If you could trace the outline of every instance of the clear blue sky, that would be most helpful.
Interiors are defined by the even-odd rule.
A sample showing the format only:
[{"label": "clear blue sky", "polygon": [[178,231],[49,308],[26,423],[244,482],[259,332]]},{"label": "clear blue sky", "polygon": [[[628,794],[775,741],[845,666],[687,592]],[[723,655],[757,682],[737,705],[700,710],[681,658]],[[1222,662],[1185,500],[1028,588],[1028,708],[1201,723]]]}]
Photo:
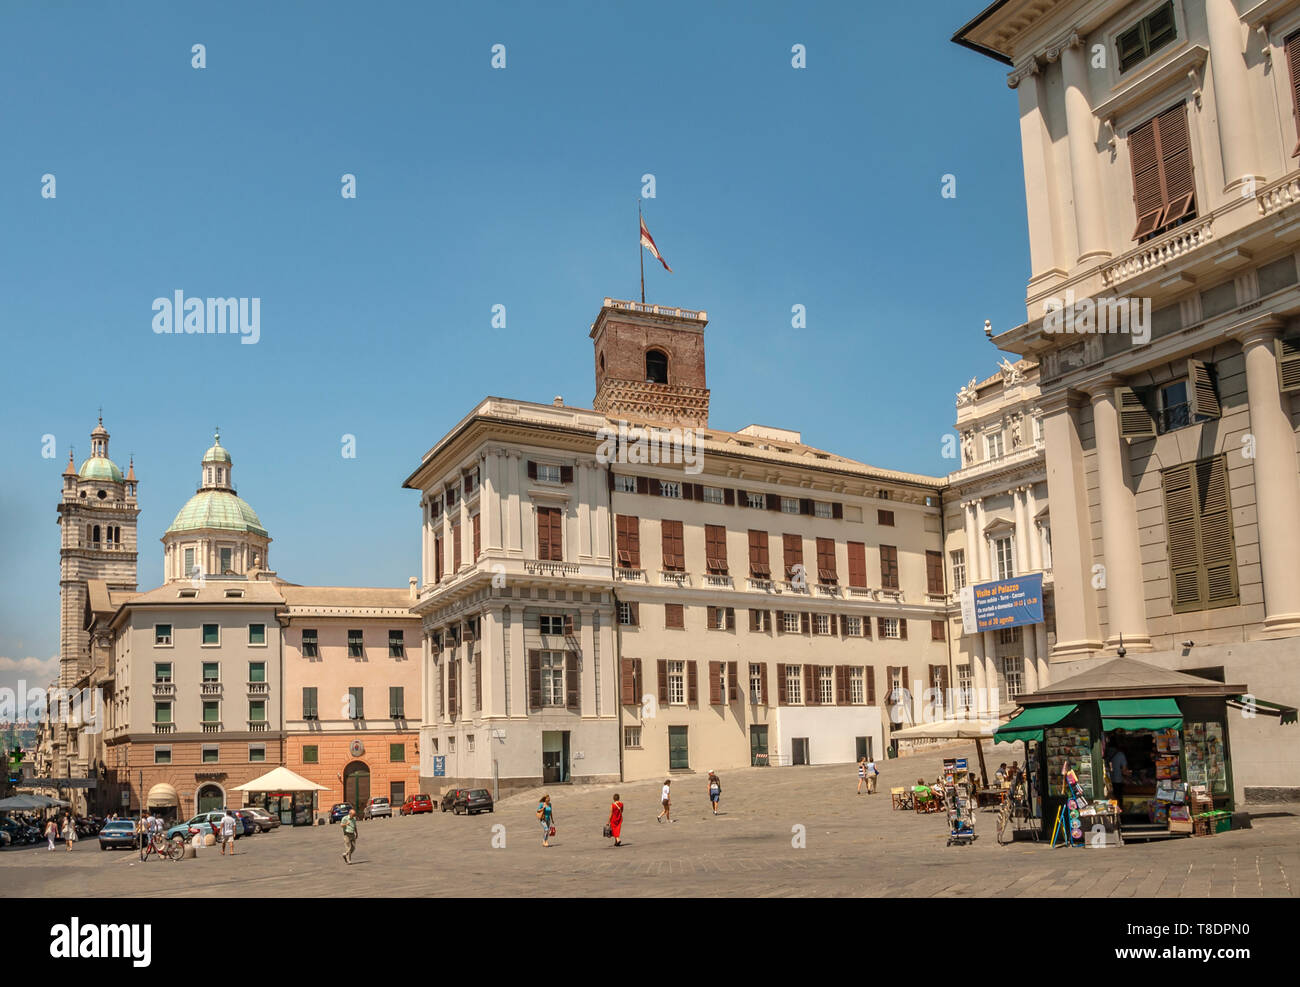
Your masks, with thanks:
[{"label": "clear blue sky", "polygon": [[[984,3],[821,3],[256,3],[6,4],[0,16],[0,304],[6,375],[0,394],[4,563],[0,578],[0,657],[46,659],[58,652],[58,537],[55,508],[69,443],[81,461],[101,403],[119,464],[134,452],[140,484],[141,589],[162,581],[160,535],[198,483],[198,459],[219,424],[239,488],[274,537],[270,559],[283,577],[299,582],[401,585],[419,569],[418,500],[399,485],[427,448],[486,394],[589,406],[595,389],[588,329],[605,295],[632,298],[638,289],[635,205],[645,172],[658,180],[644,213],[673,274],[646,258],[647,300],[709,310],[706,339],[713,426],[732,430],[754,421],[801,430],[806,442],[877,465],[940,474],[954,467],[939,454],[959,385],[995,370],[997,354],[981,332],[986,316],[999,331],[1023,322],[1028,264],[1016,104],[1002,66],[951,44],[950,35]],[[261,298],[261,341],[153,334],[151,302],[180,288],[190,295]],[[342,174],[356,174],[358,198],[340,197]],[[491,306],[506,305],[507,329],[490,328]],[[808,328],[790,328],[793,304],[806,305]],[[506,44],[506,69],[490,68],[493,44]],[[793,44],[806,45],[807,69],[791,68]],[[357,458],[340,457],[343,434],[356,435]],[[191,68],[193,44],[206,45],[207,68]],[[57,437],[57,457],[41,459],[43,434]],[[43,174],[55,175],[57,198],[40,197]],[[956,199],[941,197],[941,177],[956,175]]]}]

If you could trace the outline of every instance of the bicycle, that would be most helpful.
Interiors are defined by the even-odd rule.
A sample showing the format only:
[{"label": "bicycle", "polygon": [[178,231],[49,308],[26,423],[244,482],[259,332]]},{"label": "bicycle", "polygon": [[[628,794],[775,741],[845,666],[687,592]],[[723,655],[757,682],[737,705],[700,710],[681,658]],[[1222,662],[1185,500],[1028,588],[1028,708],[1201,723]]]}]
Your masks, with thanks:
[{"label": "bicycle", "polygon": [[178,839],[170,840],[161,832],[151,833],[141,852],[141,862],[145,861],[151,853],[157,855],[160,859],[179,860],[184,857],[184,842]]}]

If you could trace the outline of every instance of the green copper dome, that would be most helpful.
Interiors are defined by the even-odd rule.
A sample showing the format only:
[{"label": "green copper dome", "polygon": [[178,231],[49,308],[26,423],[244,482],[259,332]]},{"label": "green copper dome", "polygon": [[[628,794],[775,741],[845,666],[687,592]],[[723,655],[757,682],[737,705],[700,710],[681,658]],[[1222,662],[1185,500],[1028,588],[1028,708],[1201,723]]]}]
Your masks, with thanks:
[{"label": "green copper dome", "polygon": [[268,538],[268,532],[262,526],[259,518],[251,506],[235,494],[227,490],[205,489],[195,494],[180,511],[164,535],[202,529],[216,529],[251,533]]},{"label": "green copper dome", "polygon": [[79,478],[83,480],[98,480],[119,483],[123,482],[123,475],[118,466],[104,456],[95,456],[83,461],[78,473]]}]

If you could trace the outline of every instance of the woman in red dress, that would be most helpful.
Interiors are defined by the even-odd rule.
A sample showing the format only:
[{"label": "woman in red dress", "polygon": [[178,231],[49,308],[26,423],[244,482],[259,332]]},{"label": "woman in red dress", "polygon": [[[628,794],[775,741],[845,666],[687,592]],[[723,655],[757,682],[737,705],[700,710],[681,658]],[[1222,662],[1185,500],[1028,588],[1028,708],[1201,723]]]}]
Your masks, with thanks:
[{"label": "woman in red dress", "polygon": [[614,840],[614,846],[621,846],[621,828],[623,820],[623,804],[620,800],[619,794],[615,793],[611,805],[609,821],[610,832]]}]

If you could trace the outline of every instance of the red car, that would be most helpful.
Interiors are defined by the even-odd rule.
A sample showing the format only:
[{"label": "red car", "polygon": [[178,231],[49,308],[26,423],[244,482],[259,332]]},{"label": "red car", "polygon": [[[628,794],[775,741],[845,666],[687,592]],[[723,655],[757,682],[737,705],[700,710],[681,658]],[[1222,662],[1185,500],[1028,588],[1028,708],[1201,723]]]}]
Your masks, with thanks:
[{"label": "red car", "polygon": [[421,813],[431,813],[433,810],[432,800],[428,794],[416,794],[408,797],[404,803],[400,806],[399,811],[401,815],[405,815]]}]

